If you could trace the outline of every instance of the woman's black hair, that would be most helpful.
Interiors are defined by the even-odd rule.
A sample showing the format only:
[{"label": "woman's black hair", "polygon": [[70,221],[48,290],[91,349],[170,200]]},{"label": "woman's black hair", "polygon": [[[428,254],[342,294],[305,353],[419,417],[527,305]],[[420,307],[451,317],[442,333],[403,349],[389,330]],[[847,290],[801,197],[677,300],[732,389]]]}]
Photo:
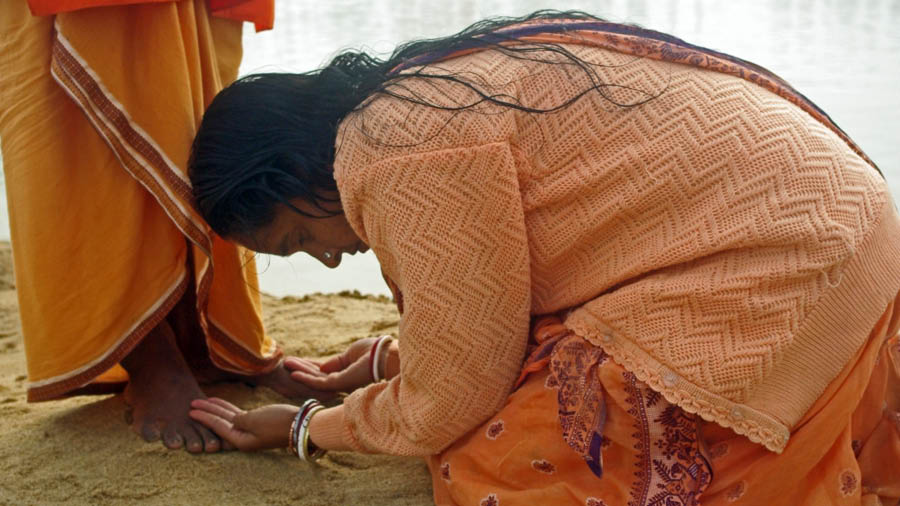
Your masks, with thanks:
[{"label": "woman's black hair", "polygon": [[[470,109],[485,103],[536,113],[551,112],[566,107],[588,92],[597,91],[608,100],[621,106],[635,106],[654,97],[644,92],[645,100],[624,104],[618,103],[603,91],[610,85],[601,82],[592,64],[581,59],[558,44],[544,43],[502,44],[516,39],[516,31],[503,28],[539,20],[567,20],[575,22],[604,22],[600,18],[581,12],[539,11],[519,18],[494,18],[480,21],[449,37],[408,42],[397,47],[389,57],[382,59],[354,50],[339,53],[326,67],[302,74],[263,73],[243,77],[221,91],[207,109],[193,143],[189,166],[189,174],[197,207],[212,228],[221,236],[249,235],[272,221],[277,204],[283,204],[302,214],[290,201],[299,197],[321,210],[316,216],[335,215],[321,205],[336,198],[337,190],[332,168],[338,126],[349,113],[365,106],[368,97],[383,94],[431,107],[454,110]],[[547,109],[530,108],[505,95],[495,95],[470,77],[444,73],[429,73],[428,62],[458,51],[488,46],[513,58],[557,64],[573,65],[588,77],[590,85],[567,101]],[[472,90],[476,99],[471,103],[452,107],[431,103],[403,91],[402,81],[411,78],[451,81]],[[662,40],[681,41],[664,34],[642,30]]]}]

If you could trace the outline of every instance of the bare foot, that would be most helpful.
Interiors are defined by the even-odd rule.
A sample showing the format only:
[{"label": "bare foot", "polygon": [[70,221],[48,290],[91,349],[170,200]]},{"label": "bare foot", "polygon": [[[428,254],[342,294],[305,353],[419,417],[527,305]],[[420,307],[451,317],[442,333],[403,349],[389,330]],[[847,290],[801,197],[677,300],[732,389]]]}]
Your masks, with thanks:
[{"label": "bare foot", "polygon": [[223,448],[221,440],[211,431],[189,418],[190,402],[195,399],[205,399],[206,395],[200,389],[177,345],[174,333],[168,322],[164,320],[141,341],[121,363],[128,372],[130,379],[123,395],[130,408],[126,415],[126,420],[133,430],[149,442],[161,439],[164,445],[171,449],[186,448],[190,453],[216,452]]},{"label": "bare foot", "polygon": [[269,373],[257,376],[249,377],[248,381],[254,384],[267,387],[290,399],[302,399],[315,398],[321,401],[329,400],[337,396],[334,392],[315,390],[310,388],[302,383],[291,378],[291,371],[287,369],[282,361],[274,370]]}]

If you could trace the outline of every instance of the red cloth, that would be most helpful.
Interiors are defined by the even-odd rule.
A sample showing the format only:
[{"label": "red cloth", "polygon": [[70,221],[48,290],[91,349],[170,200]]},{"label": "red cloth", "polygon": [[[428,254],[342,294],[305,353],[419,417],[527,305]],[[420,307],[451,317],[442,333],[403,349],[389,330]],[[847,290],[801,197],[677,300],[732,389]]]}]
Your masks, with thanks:
[{"label": "red cloth", "polygon": [[[214,16],[241,21],[248,21],[254,23],[256,30],[260,31],[271,29],[274,23],[274,0],[207,0]],[[123,5],[141,3],[152,3],[167,2],[173,0],[28,0],[32,15],[41,16],[94,7]]]}]

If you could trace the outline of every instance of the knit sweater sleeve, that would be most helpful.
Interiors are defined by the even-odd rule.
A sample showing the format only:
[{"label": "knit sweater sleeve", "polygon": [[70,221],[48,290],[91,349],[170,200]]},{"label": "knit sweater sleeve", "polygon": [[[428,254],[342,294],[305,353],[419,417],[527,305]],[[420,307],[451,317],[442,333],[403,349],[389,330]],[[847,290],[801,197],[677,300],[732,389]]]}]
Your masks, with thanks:
[{"label": "knit sweater sleeve", "polygon": [[395,379],[356,391],[345,399],[344,440],[359,451],[407,455],[434,455],[501,409],[519,372],[524,355],[529,322],[530,294],[529,257],[522,204],[511,147],[505,142],[493,142],[477,146],[437,150],[385,159],[363,167],[346,167],[335,171],[348,220],[375,252],[385,271],[403,291],[404,308],[399,331],[401,371]]}]

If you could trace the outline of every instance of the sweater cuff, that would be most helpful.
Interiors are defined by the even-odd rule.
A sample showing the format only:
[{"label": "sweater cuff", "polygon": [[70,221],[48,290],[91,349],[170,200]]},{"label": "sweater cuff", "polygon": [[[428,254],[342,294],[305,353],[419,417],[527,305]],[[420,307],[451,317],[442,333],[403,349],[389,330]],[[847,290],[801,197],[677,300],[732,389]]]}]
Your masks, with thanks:
[{"label": "sweater cuff", "polygon": [[320,411],[311,418],[309,430],[309,437],[314,445],[325,450],[332,451],[341,451],[356,450],[356,448],[347,443],[344,427],[344,408],[342,405],[326,409]]}]

